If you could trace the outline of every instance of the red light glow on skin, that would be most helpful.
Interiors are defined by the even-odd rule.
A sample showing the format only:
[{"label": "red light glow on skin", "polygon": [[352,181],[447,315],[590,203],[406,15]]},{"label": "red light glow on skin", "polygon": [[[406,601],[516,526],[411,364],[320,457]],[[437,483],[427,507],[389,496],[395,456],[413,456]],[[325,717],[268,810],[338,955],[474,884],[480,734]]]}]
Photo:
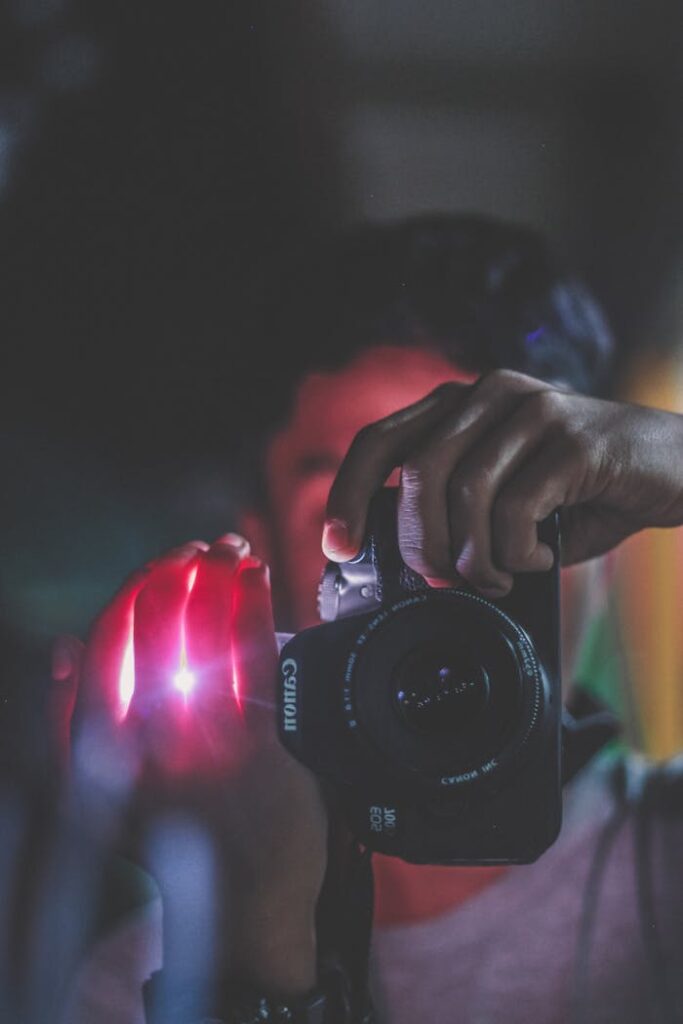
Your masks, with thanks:
[{"label": "red light glow on skin", "polygon": [[188,576],[187,591],[188,599],[194,588],[196,582],[198,571],[198,565],[195,565],[191,571]]},{"label": "red light glow on skin", "polygon": [[187,698],[194,688],[196,681],[194,674],[187,668],[186,658],[184,650],[181,650],[181,666],[178,671],[174,676],[174,686],[179,691]]},{"label": "red light glow on skin", "polygon": [[118,721],[121,722],[126,718],[135,689],[134,631],[134,622],[133,611],[132,608],[129,617],[128,637],[124,651],[119,677],[118,692],[119,707],[118,712]]},{"label": "red light glow on skin", "polygon": [[[127,637],[122,658],[118,681],[118,706],[116,716],[120,724],[126,719],[135,691],[135,647],[134,643],[135,605],[133,601],[127,613],[125,630]],[[185,614],[183,613],[180,638],[179,667],[173,678],[174,687],[187,699],[196,684],[196,677],[188,667],[185,627]],[[194,566],[188,575],[186,608],[197,578],[198,566]]]},{"label": "red light glow on skin", "polygon": [[[238,712],[243,714],[243,705],[240,680],[240,672],[239,659],[237,656],[238,651],[234,649],[232,663],[232,689]],[[261,567],[261,562],[257,559],[249,556],[244,558],[241,564],[242,569],[249,569],[257,567]],[[241,597],[238,586],[237,591],[233,599],[233,615],[238,614],[242,606],[240,603]]]},{"label": "red light glow on skin", "polygon": [[196,676],[188,667],[186,633],[186,612],[190,597],[196,582],[198,570],[198,566],[195,566],[188,575],[187,588],[187,597],[181,623],[179,670],[174,674],[173,682],[176,689],[187,699],[196,685]]},{"label": "red light glow on skin", "polygon": [[242,708],[240,693],[239,684],[236,668],[233,664],[232,681],[232,688],[234,696],[238,708],[241,712]]}]

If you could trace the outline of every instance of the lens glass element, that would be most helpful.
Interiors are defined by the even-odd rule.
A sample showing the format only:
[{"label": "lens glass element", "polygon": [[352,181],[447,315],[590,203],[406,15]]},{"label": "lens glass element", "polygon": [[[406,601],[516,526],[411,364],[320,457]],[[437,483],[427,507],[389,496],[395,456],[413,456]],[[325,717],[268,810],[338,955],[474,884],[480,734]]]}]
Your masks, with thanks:
[{"label": "lens glass element", "polygon": [[405,723],[417,731],[433,735],[454,735],[471,727],[488,706],[490,688],[487,673],[480,664],[466,663],[455,651],[426,649],[422,648],[413,652],[400,663],[394,674],[394,701]]}]

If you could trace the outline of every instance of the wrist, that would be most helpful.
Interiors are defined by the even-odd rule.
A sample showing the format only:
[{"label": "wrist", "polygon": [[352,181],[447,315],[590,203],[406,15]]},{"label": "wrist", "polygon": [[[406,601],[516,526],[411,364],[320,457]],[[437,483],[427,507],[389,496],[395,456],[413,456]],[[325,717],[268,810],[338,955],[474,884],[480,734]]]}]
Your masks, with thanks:
[{"label": "wrist", "polygon": [[227,961],[222,966],[225,973],[240,977],[250,984],[264,991],[284,995],[297,995],[307,992],[315,986],[317,973],[317,949],[314,913],[287,912],[276,902],[260,902],[248,908],[243,908],[237,917],[232,920],[229,933],[231,938]]},{"label": "wrist", "polygon": [[348,975],[338,965],[332,964],[323,969],[315,988],[299,995],[290,996],[267,993],[243,982],[241,978],[229,977],[222,980],[209,999],[202,999],[190,986],[176,989],[162,971],[157,972],[143,985],[146,1024],[210,1024],[254,1024],[259,1021],[275,1024],[376,1024],[369,993],[365,992],[354,1009]]},{"label": "wrist", "polygon": [[229,971],[265,992],[285,996],[296,996],[307,992],[316,985],[316,945],[313,936],[296,937],[268,936],[247,936],[238,950],[234,950],[228,965]]},{"label": "wrist", "polygon": [[647,496],[649,517],[646,526],[661,527],[677,527],[683,525],[683,433],[683,414],[649,409],[651,429],[642,431],[647,447],[643,461],[650,471],[644,482],[644,491]]}]

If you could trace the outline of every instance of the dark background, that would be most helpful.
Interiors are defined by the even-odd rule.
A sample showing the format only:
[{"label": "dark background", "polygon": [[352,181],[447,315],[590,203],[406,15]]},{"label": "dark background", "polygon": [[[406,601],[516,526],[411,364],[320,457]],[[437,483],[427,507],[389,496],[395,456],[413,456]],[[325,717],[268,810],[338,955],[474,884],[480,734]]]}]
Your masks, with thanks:
[{"label": "dark background", "polygon": [[0,597],[5,633],[18,648],[38,650],[56,630],[80,631],[126,571],[171,543],[231,528],[242,492],[230,465],[279,397],[288,374],[306,354],[300,337],[281,328],[272,303],[294,250],[355,219],[401,216],[430,209],[475,210],[528,222],[544,230],[596,290],[614,324],[624,357],[675,344],[682,173],[679,0],[542,0],[409,3],[405,0],[278,0],[268,3],[77,0],[6,0],[0,11],[0,217],[2,378],[0,453],[3,480]]}]

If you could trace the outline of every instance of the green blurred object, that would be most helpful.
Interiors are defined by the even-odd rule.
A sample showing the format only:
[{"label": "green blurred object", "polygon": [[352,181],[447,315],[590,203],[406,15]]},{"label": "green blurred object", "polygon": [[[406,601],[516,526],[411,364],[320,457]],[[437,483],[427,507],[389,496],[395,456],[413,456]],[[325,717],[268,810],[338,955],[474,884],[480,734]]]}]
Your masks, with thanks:
[{"label": "green blurred object", "polygon": [[630,747],[642,749],[642,732],[628,684],[628,676],[623,663],[622,644],[612,605],[609,601],[604,611],[591,621],[578,658],[575,683],[615,713],[622,724],[622,736],[613,746],[623,748]]}]

